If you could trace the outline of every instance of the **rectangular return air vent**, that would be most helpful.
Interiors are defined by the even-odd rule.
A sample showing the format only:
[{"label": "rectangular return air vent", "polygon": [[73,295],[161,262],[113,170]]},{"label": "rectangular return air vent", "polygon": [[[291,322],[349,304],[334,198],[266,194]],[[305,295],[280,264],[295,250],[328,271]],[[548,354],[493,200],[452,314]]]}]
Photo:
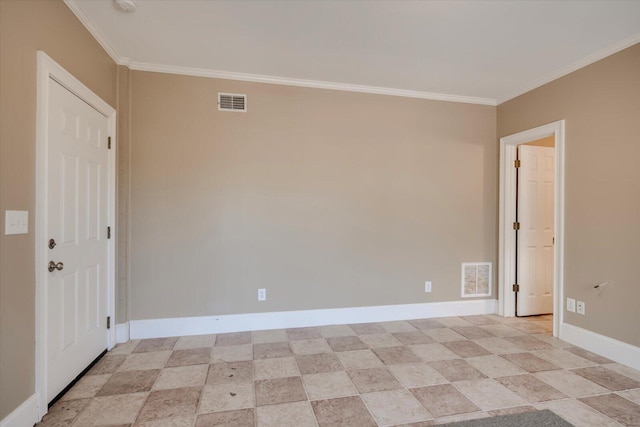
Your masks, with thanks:
[{"label": "rectangular return air vent", "polygon": [[462,263],[461,281],[462,291],[462,297],[482,297],[491,295],[492,285],[492,264],[489,262],[476,262],[472,263]]},{"label": "rectangular return air vent", "polygon": [[218,107],[219,111],[228,111],[245,112],[247,111],[246,106],[247,96],[243,94],[218,93]]}]

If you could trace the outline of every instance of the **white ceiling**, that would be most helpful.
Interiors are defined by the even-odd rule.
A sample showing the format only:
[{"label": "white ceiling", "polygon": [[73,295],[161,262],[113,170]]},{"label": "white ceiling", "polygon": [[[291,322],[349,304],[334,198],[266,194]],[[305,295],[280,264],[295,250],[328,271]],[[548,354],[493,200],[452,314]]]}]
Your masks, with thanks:
[{"label": "white ceiling", "polygon": [[137,11],[129,14],[118,11],[111,0],[64,0],[116,61],[137,69],[363,91],[495,105],[640,41],[640,1],[273,1],[137,0]]}]

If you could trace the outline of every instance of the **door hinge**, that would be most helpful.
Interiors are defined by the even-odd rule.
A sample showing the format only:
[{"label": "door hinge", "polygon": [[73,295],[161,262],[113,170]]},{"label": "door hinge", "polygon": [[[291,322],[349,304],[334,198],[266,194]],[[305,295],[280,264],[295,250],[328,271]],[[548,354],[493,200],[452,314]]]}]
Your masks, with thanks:
[{"label": "door hinge", "polygon": [[107,228],[107,239],[110,239],[111,237],[111,228],[109,225]]},{"label": "door hinge", "polygon": [[513,292],[519,292],[519,284],[513,284],[513,288],[512,286]]},{"label": "door hinge", "polygon": [[513,229],[515,230],[519,230],[520,228],[520,223],[518,222],[514,222],[513,225]]},{"label": "door hinge", "polygon": [[519,168],[521,165],[521,160],[518,159],[514,161],[514,166],[515,168]]},{"label": "door hinge", "polygon": [[111,149],[111,138],[109,135],[108,139],[108,143],[107,146],[108,144],[108,149]]},{"label": "door hinge", "polygon": [[109,316],[107,316],[107,329],[110,329],[111,327],[111,317]]}]

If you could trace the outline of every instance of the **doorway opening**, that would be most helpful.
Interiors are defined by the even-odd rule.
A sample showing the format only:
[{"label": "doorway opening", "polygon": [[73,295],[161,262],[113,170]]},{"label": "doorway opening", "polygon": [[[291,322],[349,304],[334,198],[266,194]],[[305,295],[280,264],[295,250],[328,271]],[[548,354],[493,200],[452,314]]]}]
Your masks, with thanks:
[{"label": "doorway opening", "polygon": [[[564,176],[564,121],[559,121],[501,138],[500,142],[499,257],[499,314],[506,317],[553,313],[553,335],[558,336],[562,319],[563,284]],[[527,164],[525,171],[523,164],[525,156]]]}]

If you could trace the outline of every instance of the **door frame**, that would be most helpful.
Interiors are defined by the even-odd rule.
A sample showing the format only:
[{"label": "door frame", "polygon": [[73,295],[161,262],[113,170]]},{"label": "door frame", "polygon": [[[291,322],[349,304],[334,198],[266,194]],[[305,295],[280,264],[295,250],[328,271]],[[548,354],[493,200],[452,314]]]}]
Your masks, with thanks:
[{"label": "door frame", "polygon": [[116,110],[104,101],[71,74],[42,51],[37,51],[37,83],[36,126],[36,196],[35,219],[35,305],[36,309],[35,330],[35,389],[37,404],[37,418],[38,422],[48,411],[47,388],[47,290],[45,285],[47,281],[46,265],[48,258],[48,249],[46,245],[48,237],[47,209],[48,191],[48,128],[50,83],[52,78],[106,117],[108,121],[108,132],[111,137],[112,147],[108,155],[108,210],[106,222],[112,227],[112,238],[108,240],[107,283],[107,313],[113,320],[111,329],[107,331],[107,349],[111,349],[115,344],[115,253],[117,233],[115,229],[116,207]]},{"label": "door frame", "polygon": [[512,225],[516,217],[516,169],[513,164],[516,159],[517,146],[529,142],[550,136],[554,137],[555,170],[554,221],[555,233],[554,256],[554,303],[553,336],[559,336],[560,326],[563,322],[564,262],[564,162],[565,140],[565,121],[561,120],[500,138],[499,207],[499,257],[500,267],[498,273],[499,299],[498,309],[499,315],[506,317],[515,317],[515,294],[511,288],[515,282],[516,264],[516,237]]}]

